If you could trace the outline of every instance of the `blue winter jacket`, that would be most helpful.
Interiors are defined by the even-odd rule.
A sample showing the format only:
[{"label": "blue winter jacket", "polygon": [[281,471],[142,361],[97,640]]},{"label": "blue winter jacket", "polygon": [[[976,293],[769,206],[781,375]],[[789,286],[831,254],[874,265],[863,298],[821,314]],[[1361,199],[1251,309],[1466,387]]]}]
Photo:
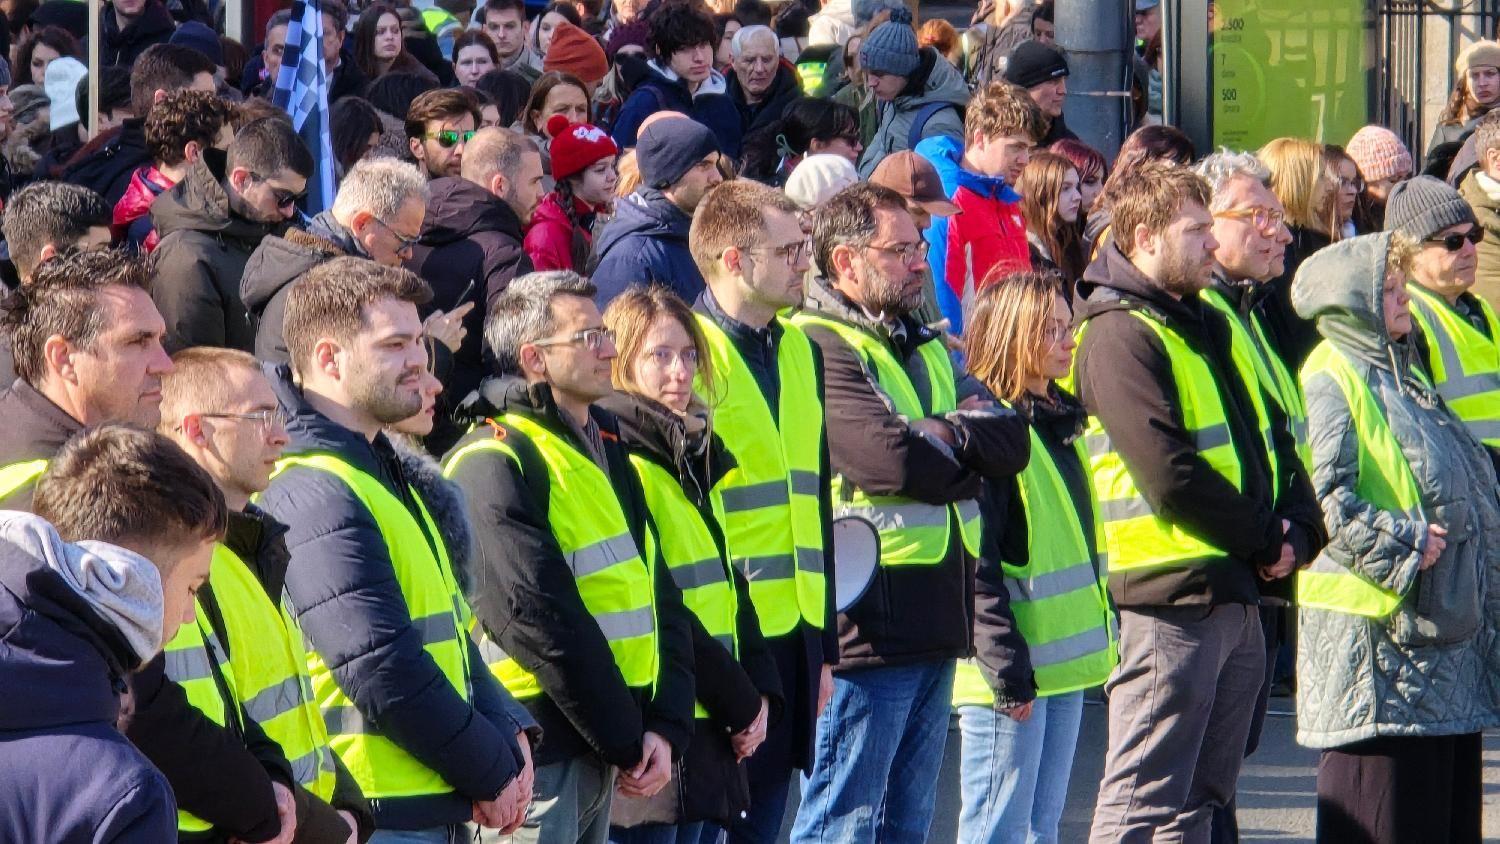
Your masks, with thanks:
[{"label": "blue winter jacket", "polygon": [[613,126],[612,137],[621,149],[635,147],[640,124],[650,115],[659,111],[678,111],[710,129],[716,137],[721,152],[733,158],[740,156],[744,131],[740,111],[729,94],[726,79],[717,71],[713,71],[695,94],[690,93],[685,83],[671,71],[651,62],[646,76],[625,100]]},{"label": "blue winter jacket", "polygon": [[692,218],[681,210],[659,191],[645,188],[618,202],[615,217],[606,224],[595,246],[597,264],[590,278],[598,288],[597,300],[602,307],[631,285],[657,283],[667,286],[686,302],[695,302],[706,285],[689,251],[688,238]]},{"label": "blue winter jacket", "polygon": [[0,815],[0,842],[165,842],[177,840],[176,804],[166,778],[115,728],[124,674],[140,664],[125,638],[44,562],[8,540],[0,539],[0,678]]},{"label": "blue winter jacket", "polygon": [[[413,626],[391,566],[384,541],[373,518],[343,482],[320,470],[294,466],[276,476],[258,504],[288,527],[286,542],[291,558],[286,579],[286,594],[306,639],[332,669],[335,681],[372,726],[442,776],[454,792],[372,801],[377,829],[420,829],[468,822],[474,801],[493,799],[520,771],[522,760],[516,741],[517,731],[534,727],[535,721],[494,679],[470,641],[472,703],[462,700],[424,649],[421,632]],[[333,454],[374,477],[411,508],[410,482],[396,452],[383,434],[372,441],[330,420],[308,404],[286,365],[264,365],[288,420],[288,456],[312,452]]]}]

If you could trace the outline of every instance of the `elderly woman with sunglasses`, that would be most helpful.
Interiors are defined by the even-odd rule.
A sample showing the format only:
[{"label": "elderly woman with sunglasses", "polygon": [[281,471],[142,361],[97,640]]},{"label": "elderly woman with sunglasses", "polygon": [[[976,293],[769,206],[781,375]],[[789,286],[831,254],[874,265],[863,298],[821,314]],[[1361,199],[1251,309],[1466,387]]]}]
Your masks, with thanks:
[{"label": "elderly woman with sunglasses", "polygon": [[1385,230],[1403,233],[1418,243],[1408,284],[1413,319],[1419,329],[1417,347],[1436,390],[1477,439],[1500,461],[1500,321],[1490,304],[1472,293],[1478,261],[1477,247],[1485,235],[1470,206],[1455,189],[1433,177],[1423,176],[1395,186],[1387,203]]}]

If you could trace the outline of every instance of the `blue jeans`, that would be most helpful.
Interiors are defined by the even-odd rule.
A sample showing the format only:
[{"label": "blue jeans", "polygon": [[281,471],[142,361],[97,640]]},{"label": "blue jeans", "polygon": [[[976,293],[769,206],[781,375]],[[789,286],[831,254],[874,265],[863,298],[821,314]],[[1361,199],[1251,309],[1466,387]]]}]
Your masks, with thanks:
[{"label": "blue jeans", "polygon": [[704,825],[702,821],[693,823],[676,825],[660,824],[652,824],[628,828],[610,827],[609,844],[699,844]]},{"label": "blue jeans", "polygon": [[962,743],[960,775],[962,800],[957,839],[960,844],[1056,844],[1080,727],[1084,693],[1080,691],[1036,699],[1030,718],[1021,723],[989,707],[965,706],[959,708]]},{"label": "blue jeans", "polygon": [[833,696],[818,722],[813,769],[803,780],[802,801],[790,838],[794,844],[860,844],[878,841],[882,844],[924,844],[935,808],[935,793],[944,753],[955,665],[952,659],[899,666],[849,670],[836,675]]},{"label": "blue jeans", "polygon": [[369,840],[368,844],[462,844],[469,841],[470,831],[465,825],[459,825],[448,827],[438,827],[421,830],[376,830]]},{"label": "blue jeans", "polygon": [[[727,835],[723,836],[725,844],[775,844],[780,834],[791,786],[792,769],[787,769],[786,776],[757,780],[753,775],[749,781],[751,805],[744,817],[733,822],[727,828]],[[720,834],[726,830],[709,822],[705,827],[699,844],[720,844]]]}]

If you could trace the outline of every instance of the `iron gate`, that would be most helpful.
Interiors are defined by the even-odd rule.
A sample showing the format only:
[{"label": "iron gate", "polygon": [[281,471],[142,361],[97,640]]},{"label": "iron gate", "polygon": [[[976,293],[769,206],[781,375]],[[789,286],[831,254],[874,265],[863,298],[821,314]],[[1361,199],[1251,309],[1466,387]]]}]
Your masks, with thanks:
[{"label": "iron gate", "polygon": [[[1375,122],[1388,127],[1404,140],[1420,162],[1428,138],[1422,135],[1424,125],[1446,106],[1446,92],[1441,100],[1424,102],[1424,83],[1435,75],[1444,81],[1444,92],[1451,91],[1453,86],[1453,65],[1462,44],[1473,38],[1494,38],[1500,17],[1500,0],[1449,0],[1439,3],[1416,0],[1376,0],[1378,9],[1377,40],[1380,49]],[[1440,50],[1429,56],[1425,45],[1431,26],[1448,34],[1446,58],[1439,67],[1428,61],[1442,54]]]}]

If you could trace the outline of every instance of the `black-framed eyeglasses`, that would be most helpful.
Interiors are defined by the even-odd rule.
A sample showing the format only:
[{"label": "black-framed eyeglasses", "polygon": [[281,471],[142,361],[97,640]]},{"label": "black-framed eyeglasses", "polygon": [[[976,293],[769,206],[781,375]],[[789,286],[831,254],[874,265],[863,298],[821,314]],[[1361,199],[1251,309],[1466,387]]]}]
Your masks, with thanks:
[{"label": "black-framed eyeglasses", "polygon": [[384,221],[377,217],[372,217],[372,219],[388,232],[390,235],[398,241],[398,246],[394,251],[398,254],[407,254],[412,252],[414,248],[420,241],[420,237],[408,237],[403,235]]},{"label": "black-framed eyeglasses", "polygon": [[306,189],[300,192],[296,192],[272,186],[267,178],[252,173],[251,178],[266,184],[270,190],[278,208],[286,208],[291,207],[305,199],[308,195]]},{"label": "black-framed eyeglasses", "polygon": [[256,422],[264,433],[269,433],[278,428],[284,428],[287,421],[286,413],[279,408],[274,410],[264,410],[251,413],[203,413],[197,414],[203,418],[229,419]]},{"label": "black-framed eyeglasses", "polygon": [[1467,233],[1451,233],[1447,235],[1430,237],[1423,240],[1424,243],[1440,244],[1449,252],[1457,252],[1462,249],[1465,240],[1477,246],[1484,240],[1484,229],[1479,226],[1473,226]]},{"label": "black-framed eyeglasses", "polygon": [[788,267],[795,267],[799,261],[811,256],[813,245],[809,239],[776,247],[753,247],[745,250],[752,253],[763,252],[782,258]]},{"label": "black-framed eyeglasses", "polygon": [[539,347],[545,347],[561,345],[581,345],[591,352],[597,352],[601,350],[605,342],[614,344],[616,336],[615,332],[609,329],[596,327],[580,330],[566,336],[538,341],[533,344]]},{"label": "black-framed eyeglasses", "polygon": [[431,140],[435,140],[444,149],[452,148],[461,143],[467,143],[476,134],[475,130],[460,131],[456,130],[442,130],[426,137]]},{"label": "black-framed eyeglasses", "polygon": [[892,245],[885,245],[869,244],[866,248],[898,256],[902,262],[909,265],[918,260],[925,260],[929,251],[929,245],[925,240],[915,243]]}]

